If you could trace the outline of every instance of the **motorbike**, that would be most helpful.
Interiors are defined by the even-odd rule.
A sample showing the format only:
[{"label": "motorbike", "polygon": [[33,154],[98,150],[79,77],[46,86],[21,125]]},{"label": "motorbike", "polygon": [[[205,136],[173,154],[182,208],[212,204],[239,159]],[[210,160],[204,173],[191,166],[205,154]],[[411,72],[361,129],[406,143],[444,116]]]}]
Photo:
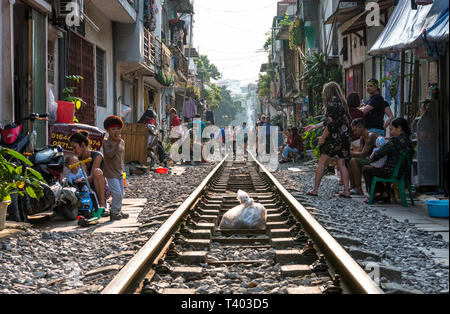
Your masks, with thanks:
[{"label": "motorbike", "polygon": [[[11,203],[8,208],[8,220],[28,222],[28,216],[49,210],[62,214],[66,219],[73,220],[77,218],[79,199],[74,188],[64,187],[63,178],[64,162],[63,149],[59,146],[49,146],[39,149],[34,149],[35,145],[35,131],[31,134],[23,134],[22,132],[25,121],[46,120],[48,114],[32,114],[18,122],[7,125],[4,129],[0,128],[1,136],[0,145],[14,150],[26,155],[33,165],[32,168],[41,174],[45,181],[40,184],[43,189],[44,196],[39,199],[30,198],[28,195],[20,196],[16,194],[11,195]],[[30,166],[22,164],[25,168]]]},{"label": "motorbike", "polygon": [[33,134],[28,133],[23,135],[23,127],[26,121],[34,122],[36,120],[46,120],[49,114],[40,114],[34,113],[16,122],[7,125],[3,128],[0,127],[0,145],[6,148],[11,149],[23,154],[26,151],[34,151],[34,144],[32,140]]}]

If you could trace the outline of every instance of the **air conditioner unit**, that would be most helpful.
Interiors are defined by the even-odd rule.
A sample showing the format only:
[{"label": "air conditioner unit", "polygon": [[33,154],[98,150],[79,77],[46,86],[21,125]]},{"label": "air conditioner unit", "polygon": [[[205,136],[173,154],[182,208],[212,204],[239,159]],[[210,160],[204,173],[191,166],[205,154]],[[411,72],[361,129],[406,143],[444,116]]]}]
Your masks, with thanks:
[{"label": "air conditioner unit", "polygon": [[68,4],[75,3],[77,4],[80,11],[80,21],[83,21],[84,17],[83,12],[84,14],[84,0],[58,0],[57,3],[56,11],[57,19],[60,21],[65,21],[67,15],[73,13],[74,7],[72,6],[68,6]]}]

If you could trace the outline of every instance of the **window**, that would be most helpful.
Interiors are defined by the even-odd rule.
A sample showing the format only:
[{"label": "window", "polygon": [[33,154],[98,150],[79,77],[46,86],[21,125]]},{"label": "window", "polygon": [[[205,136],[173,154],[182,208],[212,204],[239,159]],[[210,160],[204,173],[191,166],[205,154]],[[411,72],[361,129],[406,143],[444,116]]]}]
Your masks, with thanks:
[{"label": "window", "polygon": [[343,47],[341,51],[341,53],[343,56],[343,61],[347,61],[348,59],[348,37],[344,37],[343,40]]},{"label": "window", "polygon": [[96,82],[97,102],[97,106],[106,107],[106,89],[105,85],[106,77],[105,54],[105,51],[104,51],[97,47],[96,50]]}]

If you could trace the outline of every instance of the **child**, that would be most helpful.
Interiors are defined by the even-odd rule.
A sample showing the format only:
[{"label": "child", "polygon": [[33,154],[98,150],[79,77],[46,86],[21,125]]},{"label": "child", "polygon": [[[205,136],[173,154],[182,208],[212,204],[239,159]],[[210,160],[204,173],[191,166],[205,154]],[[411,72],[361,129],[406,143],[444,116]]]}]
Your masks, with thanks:
[{"label": "child", "polygon": [[121,136],[121,129],[123,128],[124,124],[121,118],[116,116],[109,116],[104,121],[104,127],[108,133],[108,138],[103,142],[104,162],[104,168],[103,173],[107,180],[112,196],[112,200],[110,212],[110,219],[111,221],[129,218],[129,215],[121,211],[124,192],[123,186],[124,156],[125,144]]},{"label": "child", "polygon": [[[68,182],[73,186],[77,187],[78,190],[77,183],[82,183],[84,180],[84,178],[80,165],[78,165],[70,170],[69,174],[67,176]],[[73,156],[68,159],[68,164],[69,166],[75,164],[79,162],[79,159],[75,156]],[[84,184],[82,188],[79,190],[82,192],[89,192],[88,188],[86,184]]]},{"label": "child", "polygon": [[[372,154],[371,154],[370,158],[372,158],[372,157],[376,151],[378,151],[381,147],[387,143],[386,139],[383,137],[379,136],[376,140],[376,146],[373,150]],[[371,163],[370,165],[377,168],[382,168],[384,165],[387,159],[387,156],[385,156],[380,159],[376,161]]]}]

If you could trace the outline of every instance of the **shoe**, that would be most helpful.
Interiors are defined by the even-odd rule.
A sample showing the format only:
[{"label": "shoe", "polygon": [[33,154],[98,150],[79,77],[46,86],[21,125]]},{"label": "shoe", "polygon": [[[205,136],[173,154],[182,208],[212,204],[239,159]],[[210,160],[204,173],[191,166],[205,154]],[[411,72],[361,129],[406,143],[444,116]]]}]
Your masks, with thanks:
[{"label": "shoe", "polygon": [[311,192],[308,192],[307,195],[312,196],[313,196],[317,197],[318,195],[319,194],[315,194]]},{"label": "shoe", "polygon": [[129,218],[129,214],[121,212],[117,213],[111,213],[110,216],[110,221],[125,219]]},{"label": "shoe", "polygon": [[104,207],[102,214],[101,213],[101,217],[109,217],[110,215],[110,211],[105,209]]},{"label": "shoe", "polygon": [[122,219],[122,215],[121,217],[120,213],[111,213],[110,216],[110,221],[122,220],[120,219]]}]

